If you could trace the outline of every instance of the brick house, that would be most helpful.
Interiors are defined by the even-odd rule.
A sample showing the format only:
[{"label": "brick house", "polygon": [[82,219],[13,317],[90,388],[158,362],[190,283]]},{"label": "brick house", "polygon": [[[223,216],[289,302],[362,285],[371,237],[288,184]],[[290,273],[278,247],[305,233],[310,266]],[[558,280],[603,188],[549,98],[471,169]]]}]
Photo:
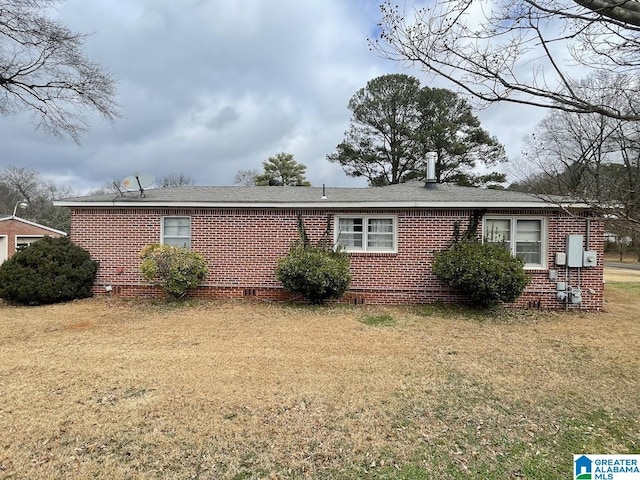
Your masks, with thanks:
[{"label": "brick house", "polygon": [[35,241],[45,236],[57,237],[62,236],[66,236],[66,233],[19,217],[14,215],[9,216],[0,217],[0,264],[9,258],[20,248],[29,245]]},{"label": "brick house", "polygon": [[274,274],[278,259],[284,256],[298,236],[298,218],[302,219],[311,240],[325,236],[351,253],[352,281],[344,302],[373,304],[427,303],[436,301],[453,302],[461,299],[433,274],[430,267],[434,252],[447,248],[457,223],[463,231],[474,216],[480,219],[479,235],[486,241],[500,241],[525,260],[532,281],[515,306],[557,309],[562,308],[600,310],[603,303],[603,226],[584,205],[568,202],[549,203],[523,193],[442,185],[428,185],[416,182],[375,188],[259,187],[220,187],[188,186],[151,189],[144,192],[71,198],[54,203],[71,208],[71,240],[87,250],[100,264],[94,292],[130,296],[159,294],[141,280],[139,253],[147,244],[160,243],[184,246],[205,255],[210,272],[204,284],[192,295],[212,297],[279,299],[288,298]]}]

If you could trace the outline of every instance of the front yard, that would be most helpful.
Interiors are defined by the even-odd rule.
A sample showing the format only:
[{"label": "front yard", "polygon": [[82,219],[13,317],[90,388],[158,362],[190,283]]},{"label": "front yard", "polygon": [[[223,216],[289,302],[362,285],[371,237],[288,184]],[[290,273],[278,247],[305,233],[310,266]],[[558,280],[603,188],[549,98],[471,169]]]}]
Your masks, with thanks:
[{"label": "front yard", "polygon": [[436,307],[374,309],[342,307],[316,308],[257,303],[203,302],[176,306],[160,302],[98,299],[34,308],[0,306],[0,479],[83,479],[94,478],[127,479],[374,478],[385,479],[563,479],[572,476],[572,453],[640,453],[640,283],[624,278],[607,283],[606,312],[598,314],[524,312],[493,316]]}]

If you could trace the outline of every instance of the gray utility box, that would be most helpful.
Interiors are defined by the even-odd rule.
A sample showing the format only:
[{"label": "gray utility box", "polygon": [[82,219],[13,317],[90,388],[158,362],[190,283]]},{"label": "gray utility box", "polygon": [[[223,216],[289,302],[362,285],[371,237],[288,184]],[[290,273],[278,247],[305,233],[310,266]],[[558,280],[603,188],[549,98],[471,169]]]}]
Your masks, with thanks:
[{"label": "gray utility box", "polygon": [[583,254],[584,250],[583,248],[584,236],[582,235],[567,235],[567,267],[583,267],[584,256]]}]

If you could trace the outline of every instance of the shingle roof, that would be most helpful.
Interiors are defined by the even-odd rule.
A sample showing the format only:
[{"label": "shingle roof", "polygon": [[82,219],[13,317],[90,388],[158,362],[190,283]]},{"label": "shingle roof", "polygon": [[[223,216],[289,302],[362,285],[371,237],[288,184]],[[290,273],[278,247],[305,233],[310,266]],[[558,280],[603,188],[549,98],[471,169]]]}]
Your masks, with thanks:
[{"label": "shingle roof", "polygon": [[[311,207],[377,207],[405,207],[409,206],[424,207],[464,207],[507,206],[549,207],[557,204],[520,192],[464,187],[442,184],[435,185],[435,188],[426,188],[421,181],[383,187],[353,188],[266,186],[256,187],[230,186],[226,187],[214,186],[186,186],[149,189],[144,191],[144,198],[137,192],[128,192],[121,196],[114,194],[70,198],[54,202],[60,206],[182,206],[282,207],[300,206]],[[556,199],[558,203],[567,203],[566,200]]]}]

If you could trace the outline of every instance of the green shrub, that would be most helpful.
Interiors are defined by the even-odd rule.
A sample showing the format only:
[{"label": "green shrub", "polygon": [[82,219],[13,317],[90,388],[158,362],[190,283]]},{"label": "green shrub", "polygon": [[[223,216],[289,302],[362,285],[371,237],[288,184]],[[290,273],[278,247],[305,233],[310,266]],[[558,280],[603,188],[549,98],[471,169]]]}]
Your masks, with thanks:
[{"label": "green shrub", "polygon": [[514,256],[501,244],[481,243],[475,240],[463,240],[453,244],[448,250],[436,253],[432,267],[435,274],[448,285],[468,296],[473,304],[483,308],[488,308],[504,302],[512,302],[520,296],[529,282],[529,278],[525,272],[523,260]]},{"label": "green shrub", "polygon": [[168,245],[153,244],[144,248],[139,255],[142,260],[140,268],[145,280],[164,289],[171,297],[181,298],[191,289],[195,288],[207,277],[208,269],[204,257],[198,253],[192,252],[184,248]]},{"label": "green shrub", "polygon": [[348,288],[351,277],[349,269],[349,257],[345,252],[332,250],[321,246],[303,245],[295,245],[287,255],[279,261],[276,271],[276,277],[288,292],[302,295],[313,304],[322,304],[325,299],[340,298]]},{"label": "green shrub", "polygon": [[98,264],[90,258],[89,253],[80,247],[72,243],[68,237],[45,237],[17,252],[0,266],[0,297],[10,302],[28,305],[55,303],[92,296],[91,288],[95,280]]}]

